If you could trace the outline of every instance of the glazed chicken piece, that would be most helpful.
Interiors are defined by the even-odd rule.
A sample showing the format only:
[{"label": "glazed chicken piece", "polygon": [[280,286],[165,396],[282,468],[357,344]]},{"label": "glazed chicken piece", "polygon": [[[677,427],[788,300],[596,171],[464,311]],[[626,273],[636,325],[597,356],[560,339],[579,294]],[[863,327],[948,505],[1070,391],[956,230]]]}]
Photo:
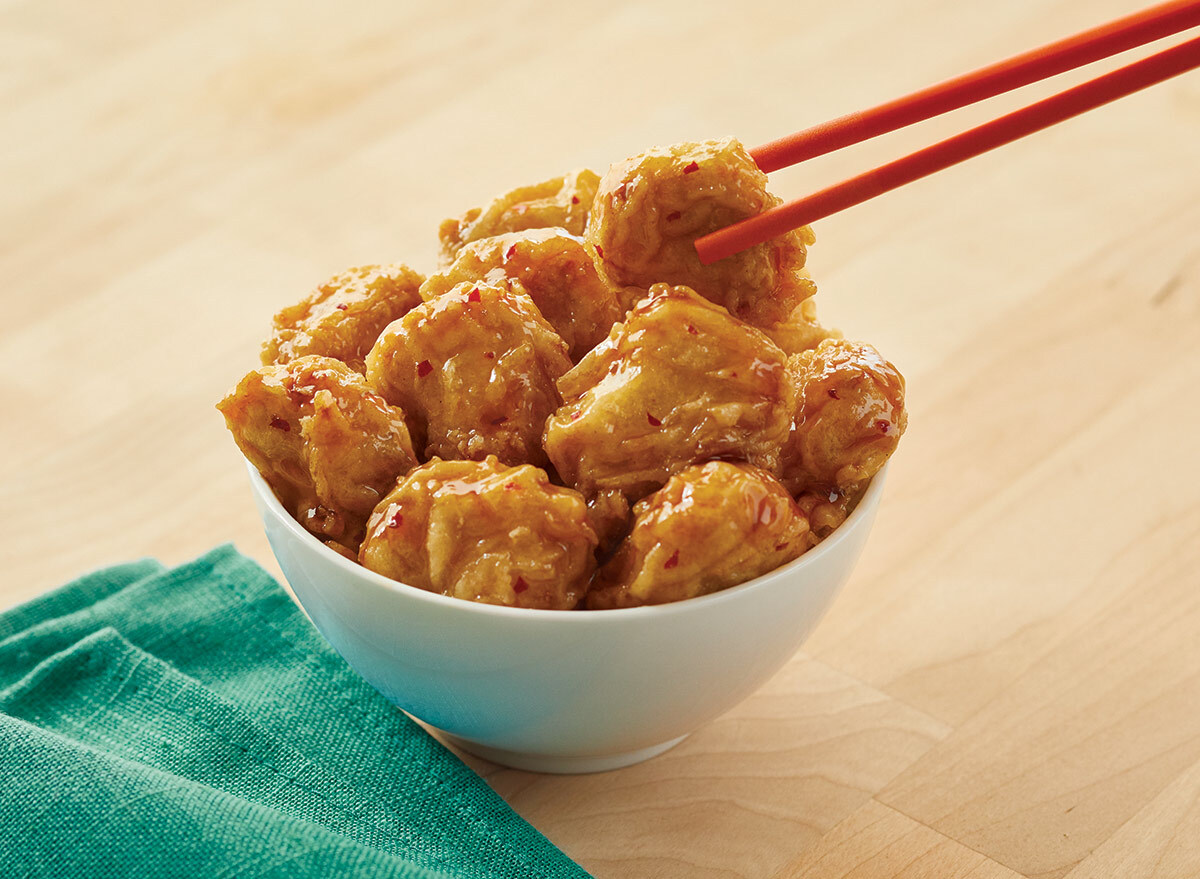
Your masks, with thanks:
[{"label": "glazed chicken piece", "polygon": [[587,499],[589,520],[599,539],[598,552],[601,558],[611,553],[628,532],[632,524],[633,516],[629,501],[622,492],[615,490],[605,490],[596,493]]},{"label": "glazed chicken piece", "polygon": [[341,361],[309,354],[284,364],[267,365],[249,373],[218,406],[239,448],[266,480],[285,507],[312,533],[357,550],[368,515],[398,477],[417,465],[403,411],[392,406],[371,390],[363,377]]},{"label": "glazed chicken piece", "polygon": [[814,241],[810,229],[795,230],[706,267],[701,264],[693,244],[698,237],[781,204],[781,200],[766,191],[767,179],[737,140],[730,138],[654,149],[612,165],[600,183],[588,221],[586,240],[594,246],[613,285],[645,288],[660,282],[688,286],[740,319],[760,327],[783,322],[803,299],[812,295],[816,288],[804,273],[806,246]]},{"label": "glazed chicken piece", "polygon": [[815,348],[793,357],[788,364],[797,389],[795,422],[783,452],[783,482],[796,495],[807,490],[845,492],[866,482],[884,466],[908,424],[904,401],[904,380],[900,373],[870,345],[838,339],[826,339]]},{"label": "glazed chicken piece", "polygon": [[842,525],[855,508],[865,492],[867,483],[859,483],[843,491],[831,490],[810,490],[802,492],[795,497],[797,505],[809,520],[811,541],[814,545],[829,536]]},{"label": "glazed chicken piece", "polygon": [[327,280],[300,302],[275,314],[273,335],[264,343],[261,356],[263,364],[284,363],[304,355],[322,355],[342,361],[361,374],[365,368],[365,357],[383,329],[422,301],[418,291],[425,278],[401,263],[383,266],[371,265],[350,269]]},{"label": "glazed chicken piece", "polygon": [[818,322],[815,298],[808,298],[801,302],[785,320],[779,323],[764,327],[763,331],[788,355],[797,354],[815,347],[826,338],[841,338],[841,333],[837,330],[826,328]]},{"label": "glazed chicken piece", "polygon": [[359,559],[365,567],[406,584],[456,598],[524,608],[571,609],[580,604],[595,566],[594,549],[598,541],[588,521],[584,499],[572,490],[552,485],[543,470],[530,466],[506,467],[491,455],[482,462],[433,460],[411,472],[382,500],[371,516]]},{"label": "glazed chicken piece", "polygon": [[460,248],[473,241],[501,234],[537,228],[560,227],[574,235],[582,235],[599,183],[599,176],[593,171],[582,169],[541,183],[519,187],[495,199],[485,208],[471,208],[462,217],[444,220],[439,229],[443,265],[451,263]]},{"label": "glazed chicken piece", "polygon": [[579,238],[560,228],[542,228],[500,235],[475,241],[462,247],[449,267],[431,276],[421,288],[421,296],[428,301],[464,282],[498,283],[508,278],[518,281],[533,301],[542,315],[568,345],[572,360],[577,361],[606,337],[613,324],[625,315],[618,292],[600,278],[590,252]]},{"label": "glazed chicken piece", "polygon": [[690,467],[670,479],[663,488],[638,503],[634,509],[636,517],[631,533],[598,573],[586,603],[591,610],[671,602],[700,596],[746,582],[798,557],[811,545],[808,520],[780,482],[764,470],[745,464],[716,461]]},{"label": "glazed chicken piece", "polygon": [[794,395],[784,353],[760,331],[731,317],[726,311],[687,288],[656,284],[621,324],[615,325],[608,338],[558,382],[566,402],[546,424],[545,450],[562,478],[589,497],[606,490],[621,491],[632,502],[659,488],[673,474],[691,464],[715,457],[734,457],[778,472],[780,449],[789,432]]},{"label": "glazed chicken piece", "polygon": [[406,412],[418,448],[424,448],[426,457],[480,460],[493,454],[506,464],[545,463],[540,441],[545,420],[562,402],[554,382],[571,368],[567,347],[516,282],[506,280],[500,284],[461,284],[416,308],[386,328],[367,358],[367,379],[383,397]]}]

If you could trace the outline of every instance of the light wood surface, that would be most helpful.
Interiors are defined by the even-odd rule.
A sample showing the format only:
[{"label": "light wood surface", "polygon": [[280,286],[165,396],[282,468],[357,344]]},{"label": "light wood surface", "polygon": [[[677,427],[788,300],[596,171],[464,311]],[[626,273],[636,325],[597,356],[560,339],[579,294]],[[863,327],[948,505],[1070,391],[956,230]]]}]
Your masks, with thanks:
[{"label": "light wood surface", "polygon": [[[859,569],[803,652],[753,698],[651,763],[592,777],[544,777],[472,763],[526,817],[598,877],[1163,879],[1200,876],[1200,105],[1200,74],[1191,74],[821,223],[811,261],[824,320],[877,345],[907,374],[912,423],[895,461],[879,521]],[[1132,0],[957,2],[465,3],[0,0],[0,276],[3,431],[0,606],[18,602],[92,567],[147,554],[175,564],[227,539],[274,570],[236,451],[212,405],[254,361],[273,312],[344,266],[397,259],[432,266],[437,222],[507,188],[586,164],[597,168],[651,144],[734,133],[751,145],[1133,10]],[[1042,86],[773,176],[778,192],[793,197],[1053,89]]]}]

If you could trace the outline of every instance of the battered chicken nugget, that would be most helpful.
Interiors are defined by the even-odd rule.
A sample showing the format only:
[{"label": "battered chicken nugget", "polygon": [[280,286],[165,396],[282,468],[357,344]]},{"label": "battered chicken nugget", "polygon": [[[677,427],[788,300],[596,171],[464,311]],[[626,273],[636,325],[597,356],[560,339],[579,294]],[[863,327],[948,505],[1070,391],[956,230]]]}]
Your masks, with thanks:
[{"label": "battered chicken nugget", "polygon": [[383,266],[371,265],[350,269],[327,280],[300,302],[280,310],[274,319],[274,333],[263,345],[261,357],[264,364],[284,363],[304,355],[317,354],[343,361],[360,374],[365,368],[364,358],[383,329],[422,301],[417,291],[425,278],[401,263]]},{"label": "battered chicken nugget", "polygon": [[491,455],[482,462],[434,460],[410,473],[387,495],[372,514],[359,558],[364,566],[409,585],[461,599],[525,608],[572,609],[581,601],[595,566],[594,549],[598,540],[588,522],[585,502],[577,492],[552,485],[543,470],[530,466],[506,467]]},{"label": "battered chicken nugget", "polygon": [[505,233],[537,228],[560,227],[575,235],[581,236],[599,184],[599,176],[593,171],[583,169],[536,184],[519,187],[495,199],[486,209],[471,208],[461,218],[444,220],[439,229],[443,265],[452,262],[458,250],[473,241]]},{"label": "battered chicken nugget", "polygon": [[590,253],[579,238],[559,228],[544,228],[500,235],[472,242],[461,248],[451,266],[431,276],[421,288],[421,295],[426,301],[446,292],[458,283],[483,281],[496,284],[508,278],[519,281],[546,320],[569,346],[572,359],[577,361],[603,339],[624,313],[616,291],[600,278]]},{"label": "battered chicken nugget", "polygon": [[802,300],[815,292],[815,287],[803,272],[807,245],[814,241],[810,229],[795,230],[706,267],[701,264],[693,244],[698,237],[781,204],[781,200],[766,191],[767,179],[736,139],[728,138],[654,149],[611,166],[601,182],[588,221],[586,237],[602,259],[602,267],[614,285],[645,287],[661,282],[688,286],[740,319],[760,327],[783,322]]},{"label": "battered chicken nugget", "polygon": [[367,358],[367,378],[380,395],[407,412],[418,447],[424,447],[426,457],[481,460],[491,454],[508,464],[545,463],[540,441],[545,420],[562,402],[554,382],[572,367],[564,343],[516,282],[506,281],[501,285],[464,283],[414,309],[386,328]]},{"label": "battered chicken nugget", "polygon": [[620,490],[633,502],[661,486],[672,474],[693,463],[716,457],[738,457],[777,473],[780,450],[788,434],[795,397],[784,354],[764,333],[731,317],[728,312],[689,289],[658,284],[613,331],[608,338],[558,382],[566,402],[546,424],[545,449],[561,477],[589,497],[602,490]]},{"label": "battered chicken nugget", "polygon": [[798,557],[811,545],[808,520],[779,481],[765,471],[749,465],[715,461],[690,467],[670,479],[662,489],[636,504],[633,529],[610,560],[601,568],[586,601],[590,610],[672,602],[700,596],[746,582]]},{"label": "battered chicken nugget", "polygon": [[240,449],[267,481],[285,507],[312,532],[356,549],[369,514],[399,476],[418,464],[402,411],[391,406],[369,388],[364,378],[340,361],[310,354],[281,365],[267,365],[249,373],[218,405]]},{"label": "battered chicken nugget", "polygon": [[840,331],[824,327],[818,322],[815,299],[807,298],[782,322],[762,328],[785,353],[790,355],[814,348],[826,338],[842,338]]},{"label": "battered chicken nugget", "polygon": [[843,490],[861,484],[878,472],[893,452],[908,423],[904,402],[904,380],[900,373],[871,346],[839,339],[827,339],[811,350],[795,356],[788,363],[797,387],[796,420],[783,452],[784,482],[795,495],[806,489]]},{"label": "battered chicken nugget", "polygon": [[628,499],[619,490],[600,491],[587,499],[589,519],[599,539],[599,551],[602,556],[611,552],[626,535],[632,523],[632,512]]},{"label": "battered chicken nugget", "polygon": [[865,493],[866,483],[860,483],[844,491],[830,490],[813,490],[805,491],[796,496],[797,505],[804,513],[809,521],[811,541],[814,545],[827,537],[843,524]]}]

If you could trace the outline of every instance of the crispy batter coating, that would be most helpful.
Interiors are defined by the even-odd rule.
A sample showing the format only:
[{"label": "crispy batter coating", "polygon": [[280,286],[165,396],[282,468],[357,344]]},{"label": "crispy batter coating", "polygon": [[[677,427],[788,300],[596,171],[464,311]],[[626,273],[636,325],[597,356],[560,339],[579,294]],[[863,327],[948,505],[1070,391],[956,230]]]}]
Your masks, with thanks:
[{"label": "crispy batter coating", "polygon": [[841,338],[842,334],[837,330],[824,327],[818,322],[815,298],[807,298],[782,322],[765,327],[762,330],[787,354],[792,355],[814,348],[826,338]]},{"label": "crispy batter coating", "polygon": [[838,339],[827,339],[811,350],[792,357],[788,365],[797,387],[796,415],[792,431],[783,450],[784,482],[795,495],[805,490],[843,490],[863,483],[879,471],[893,452],[908,423],[904,402],[904,380],[900,373],[870,345]]},{"label": "crispy batter coating", "polygon": [[760,327],[783,322],[802,300],[816,291],[803,271],[812,234],[808,228],[789,233],[708,266],[701,265],[693,244],[698,237],[781,204],[781,200],[766,191],[767,179],[736,139],[726,139],[656,148],[613,165],[601,181],[589,218],[586,237],[602,258],[602,267],[614,285],[646,288],[660,282],[688,286],[742,320]]},{"label": "crispy batter coating", "polygon": [[632,525],[633,516],[629,501],[622,492],[614,490],[599,491],[587,499],[589,519],[599,539],[599,552],[602,557],[612,551],[626,535]]},{"label": "crispy batter coating", "polygon": [[528,608],[572,609],[581,601],[595,566],[594,549],[598,540],[588,522],[584,499],[572,490],[552,485],[544,471],[531,466],[507,467],[491,456],[481,462],[433,460],[410,473],[381,502],[371,516],[359,559],[364,566],[409,585],[461,599]]},{"label": "crispy batter coating", "polygon": [[312,532],[356,549],[368,515],[399,476],[418,465],[402,411],[389,405],[369,388],[364,378],[341,361],[309,354],[284,364],[267,365],[249,373],[218,405],[240,449],[267,481],[286,508]]},{"label": "crispy batter coating", "polygon": [[863,481],[843,491],[831,490],[810,490],[802,492],[795,498],[798,506],[809,520],[811,542],[815,545],[829,536],[844,522],[859,503],[869,482]]},{"label": "crispy batter coating", "polygon": [[621,490],[632,502],[658,488],[674,473],[691,464],[715,457],[739,458],[778,472],[780,449],[789,432],[794,395],[784,353],[760,331],[731,317],[726,311],[687,288],[657,284],[608,338],[558,382],[566,402],[546,424],[545,449],[563,479],[590,497],[600,490]]},{"label": "crispy batter coating", "polygon": [[560,227],[575,235],[582,235],[599,183],[599,176],[591,170],[582,169],[540,183],[519,187],[495,199],[485,208],[472,208],[459,218],[444,220],[439,229],[443,264],[451,263],[460,248],[473,241],[501,234],[536,228]]},{"label": "crispy batter coating", "polygon": [[613,324],[624,316],[620,292],[610,287],[598,274],[590,252],[579,238],[560,228],[542,228],[500,235],[472,242],[459,250],[451,266],[431,276],[421,288],[421,296],[427,300],[443,294],[459,283],[480,281],[497,283],[508,277],[520,282],[542,315],[567,344],[573,361],[577,361],[606,337]]},{"label": "crispy batter coating", "polygon": [[386,328],[367,358],[367,380],[388,401],[401,407],[408,415],[418,447],[424,446],[426,457],[481,460],[493,454],[506,464],[545,463],[540,441],[546,418],[562,402],[554,382],[571,367],[566,345],[515,281],[507,280],[499,284],[459,284],[446,293],[419,306]]},{"label": "crispy batter coating", "polygon": [[811,545],[808,520],[779,481],[764,470],[745,464],[716,461],[690,467],[670,479],[662,489],[636,504],[633,529],[610,560],[600,569],[586,601],[590,610],[666,603],[700,596],[746,582],[798,557]]},{"label": "crispy batter coating", "polygon": [[423,276],[401,264],[383,265],[371,265],[349,269],[325,281],[300,302],[282,309],[275,315],[273,335],[263,344],[261,357],[264,364],[284,363],[304,355],[322,355],[343,361],[360,374],[365,370],[364,358],[383,329],[422,301],[417,291],[424,280]]}]

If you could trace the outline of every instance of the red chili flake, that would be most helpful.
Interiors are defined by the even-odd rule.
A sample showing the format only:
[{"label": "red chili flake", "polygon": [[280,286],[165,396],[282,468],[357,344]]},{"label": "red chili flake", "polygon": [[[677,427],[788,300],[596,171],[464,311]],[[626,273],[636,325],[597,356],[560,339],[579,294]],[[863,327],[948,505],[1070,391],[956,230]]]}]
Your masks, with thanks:
[{"label": "red chili flake", "polygon": [[514,584],[513,588],[514,594],[520,594],[528,589],[528,585],[522,577],[519,576]]},{"label": "red chili flake", "polygon": [[467,298],[469,302],[480,302],[481,298],[480,293],[478,287],[474,287],[470,292]]},{"label": "red chili flake", "polygon": [[517,249],[516,244],[512,244],[506,251],[504,255],[504,258],[506,261],[514,258]]},{"label": "red chili flake", "polygon": [[269,426],[286,433],[291,431],[290,423],[276,415],[273,415],[269,423]]},{"label": "red chili flake", "polygon": [[422,360],[417,366],[417,375],[422,378],[430,374],[433,370],[431,363],[427,360]]},{"label": "red chili flake", "polygon": [[388,524],[388,527],[393,528],[398,528],[402,526],[404,519],[402,512],[397,510]]},{"label": "red chili flake", "polygon": [[689,324],[687,327],[687,331],[689,334],[698,335],[698,330],[694,326]]},{"label": "red chili flake", "polygon": [[669,222],[678,221],[681,217],[681,212],[677,211],[673,211],[666,215],[665,219]]},{"label": "red chili flake", "polygon": [[348,304],[342,303],[337,305],[336,306],[337,310],[344,311],[348,310],[349,307]]},{"label": "red chili flake", "polygon": [[735,371],[731,373],[731,377],[736,378],[738,377],[738,373]]},{"label": "red chili flake", "polygon": [[876,422],[876,426],[880,431],[880,432],[886,435],[888,433],[891,426],[891,422],[884,420],[879,420]]},{"label": "red chili flake", "polygon": [[495,358],[494,352],[489,351],[484,353],[484,358],[491,360]]},{"label": "red chili flake", "polygon": [[507,416],[501,416],[490,421],[493,426],[497,426],[501,425],[505,423],[509,420]]},{"label": "red chili flake", "polygon": [[784,550],[788,545],[786,541],[775,546],[775,551],[778,552]]},{"label": "red chili flake", "polygon": [[581,410],[577,410],[572,413],[571,418],[572,422],[573,421],[577,420],[583,416]]},{"label": "red chili flake", "polygon": [[596,244],[595,248],[598,256],[602,259],[604,258],[604,255],[602,247]]},{"label": "red chili flake", "polygon": [[840,399],[840,396],[836,388],[829,388],[828,393],[829,397],[833,399]]},{"label": "red chili flake", "polygon": [[513,482],[509,482],[504,485],[504,489],[507,490],[514,491],[519,489],[518,483]]},{"label": "red chili flake", "polygon": [[654,416],[652,413],[647,412],[647,417],[648,423],[652,426],[657,427],[662,425],[662,421]]},{"label": "red chili flake", "polygon": [[663,565],[664,569],[671,569],[676,567],[679,562],[679,552],[677,548]]},{"label": "red chili flake", "polygon": [[574,204],[579,204],[580,200],[578,196],[573,195],[571,200],[573,205]]},{"label": "red chili flake", "polygon": [[687,174],[692,173],[699,170],[699,164],[695,161],[693,161],[683,169],[683,173]]}]

